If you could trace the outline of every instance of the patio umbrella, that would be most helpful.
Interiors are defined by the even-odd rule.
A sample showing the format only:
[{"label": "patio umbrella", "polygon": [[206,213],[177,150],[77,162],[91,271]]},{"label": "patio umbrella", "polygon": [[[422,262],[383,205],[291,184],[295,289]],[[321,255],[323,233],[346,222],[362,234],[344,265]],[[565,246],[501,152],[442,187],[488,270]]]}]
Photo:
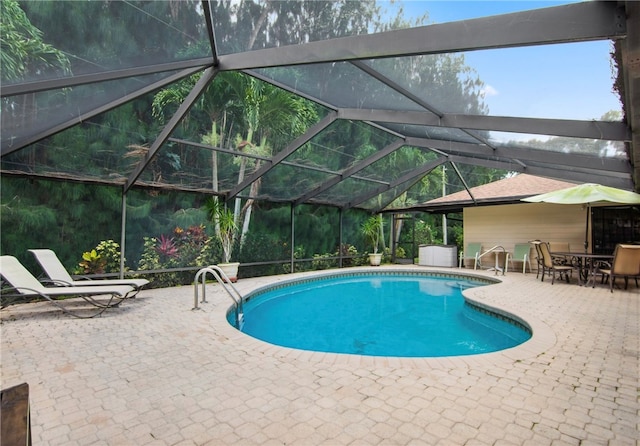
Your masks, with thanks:
[{"label": "patio umbrella", "polygon": [[640,204],[640,194],[629,191],[592,183],[587,183],[542,194],[522,199],[522,201],[531,202],[541,202],[561,204],[583,204],[587,206],[586,229],[584,246],[586,251],[588,247],[588,235],[590,208],[592,204],[608,202],[622,204]]}]

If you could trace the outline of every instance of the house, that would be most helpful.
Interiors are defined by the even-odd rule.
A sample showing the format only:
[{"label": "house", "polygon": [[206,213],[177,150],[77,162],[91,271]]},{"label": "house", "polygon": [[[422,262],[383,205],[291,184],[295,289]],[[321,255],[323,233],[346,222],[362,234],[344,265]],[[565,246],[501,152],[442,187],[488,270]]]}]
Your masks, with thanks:
[{"label": "house", "polygon": [[638,227],[640,223],[637,210],[633,209],[628,206],[594,206],[587,230],[587,207],[583,205],[562,205],[546,203],[528,203],[520,200],[528,197],[574,186],[575,183],[561,181],[525,174],[511,177],[432,200],[415,207],[414,210],[439,213],[462,212],[463,218],[464,243],[475,242],[482,243],[483,251],[495,246],[502,246],[506,251],[513,252],[515,244],[537,239],[552,242],[567,244],[571,251],[583,251],[585,240],[589,240],[589,249],[593,248],[593,252],[612,252],[615,243],[638,240]]}]

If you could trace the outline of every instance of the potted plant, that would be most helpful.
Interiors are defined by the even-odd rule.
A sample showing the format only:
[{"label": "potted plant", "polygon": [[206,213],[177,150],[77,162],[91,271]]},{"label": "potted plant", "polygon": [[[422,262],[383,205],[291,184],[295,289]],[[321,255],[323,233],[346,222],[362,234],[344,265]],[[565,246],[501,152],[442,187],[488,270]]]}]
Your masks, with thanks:
[{"label": "potted plant", "polygon": [[209,218],[215,223],[215,232],[222,246],[223,254],[222,263],[217,264],[226,274],[231,282],[236,282],[238,270],[240,262],[231,262],[232,253],[237,231],[237,225],[235,221],[234,213],[225,206],[216,198],[211,197],[207,200],[206,205]]},{"label": "potted plant", "polygon": [[373,248],[373,253],[369,253],[369,261],[372,266],[379,266],[381,262],[382,253],[378,253],[378,247],[383,227],[383,222],[381,214],[371,215],[361,226],[361,229],[363,233],[369,240]]}]

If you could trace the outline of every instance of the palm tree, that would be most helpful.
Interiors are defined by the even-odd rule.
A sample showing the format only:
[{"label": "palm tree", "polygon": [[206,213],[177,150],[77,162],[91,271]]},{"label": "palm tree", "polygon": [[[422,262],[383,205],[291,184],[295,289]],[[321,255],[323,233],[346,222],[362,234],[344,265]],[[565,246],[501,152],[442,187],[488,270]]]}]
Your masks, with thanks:
[{"label": "palm tree", "polygon": [[[307,128],[318,120],[318,114],[315,106],[310,102],[274,86],[242,73],[228,72],[219,75],[194,105],[193,110],[203,112],[211,120],[205,126],[201,123],[185,122],[184,126],[190,126],[190,132],[202,132],[201,142],[213,147],[229,149],[239,153],[271,157],[273,147],[282,147],[303,133]],[[154,99],[154,115],[161,120],[182,102],[199,77],[193,76],[158,93]],[[233,213],[237,227],[241,228],[240,241],[248,231],[254,200],[248,198],[243,207],[239,197],[235,202]],[[237,183],[241,183],[248,172],[260,168],[261,160],[239,155],[237,159],[238,166]],[[218,192],[218,154],[212,151],[212,192]],[[260,187],[260,182],[254,182],[251,186],[251,196],[257,195]]]}]

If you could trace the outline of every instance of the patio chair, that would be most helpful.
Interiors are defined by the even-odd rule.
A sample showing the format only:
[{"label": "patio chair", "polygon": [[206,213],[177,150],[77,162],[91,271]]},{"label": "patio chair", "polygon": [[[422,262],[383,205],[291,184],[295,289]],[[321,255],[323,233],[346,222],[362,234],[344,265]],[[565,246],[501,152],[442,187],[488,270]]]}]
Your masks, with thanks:
[{"label": "patio chair", "polygon": [[481,243],[468,243],[465,249],[460,253],[459,262],[459,266],[461,269],[467,259],[473,259],[474,263],[474,271],[480,264],[480,260],[479,260],[482,249]]},{"label": "patio chair", "polygon": [[[559,242],[548,242],[550,252],[555,253],[566,253],[570,252],[570,244],[567,242]],[[553,255],[553,260],[555,264],[562,265],[568,265],[571,261],[571,257],[564,255]]]},{"label": "patio chair", "polygon": [[[41,283],[13,256],[0,256],[0,274],[11,287],[3,288],[2,292],[3,298],[14,291],[24,297],[42,297],[64,312],[79,318],[88,318],[97,316],[109,308],[114,307],[136,290],[130,286],[124,285],[92,286],[82,287],[78,286],[70,287],[46,287]],[[70,310],[61,304],[56,298],[67,297],[80,297],[97,309],[88,315],[78,313]],[[103,295],[111,297],[105,302],[97,301],[94,297]]]},{"label": "patio chair", "polygon": [[522,274],[526,274],[526,269],[527,263],[529,266],[529,271],[532,271],[530,253],[531,247],[529,243],[520,243],[515,245],[513,255],[508,257],[512,267],[514,262],[522,262],[523,266]]},{"label": "patio chair", "polygon": [[551,255],[549,246],[546,242],[542,242],[537,245],[541,259],[542,257],[542,274],[541,281],[544,281],[545,273],[548,273],[552,279],[552,285],[554,284],[556,275],[560,278],[564,276],[568,284],[574,267],[570,265],[558,264],[555,262]]},{"label": "patio chair", "polygon": [[[628,289],[628,278],[634,278],[636,283],[636,288],[638,285],[638,277],[640,277],[640,245],[621,244],[617,244],[614,252],[614,256],[610,268],[599,268],[598,272],[602,274],[602,282],[609,281],[610,290],[612,293],[616,277],[624,277],[625,283],[625,289]],[[595,279],[594,284],[595,287]]]},{"label": "patio chair", "polygon": [[570,244],[567,242],[559,242],[555,241],[557,242],[548,242],[548,245],[551,252],[570,252]]},{"label": "patio chair", "polygon": [[133,287],[137,292],[133,295],[127,297],[133,297],[139,292],[141,288],[150,282],[145,279],[135,279],[131,278],[119,279],[106,279],[92,280],[88,279],[82,280],[74,280],[65,268],[55,253],[49,249],[29,249],[53,284],[61,286],[94,286],[117,285],[127,285]]}]

